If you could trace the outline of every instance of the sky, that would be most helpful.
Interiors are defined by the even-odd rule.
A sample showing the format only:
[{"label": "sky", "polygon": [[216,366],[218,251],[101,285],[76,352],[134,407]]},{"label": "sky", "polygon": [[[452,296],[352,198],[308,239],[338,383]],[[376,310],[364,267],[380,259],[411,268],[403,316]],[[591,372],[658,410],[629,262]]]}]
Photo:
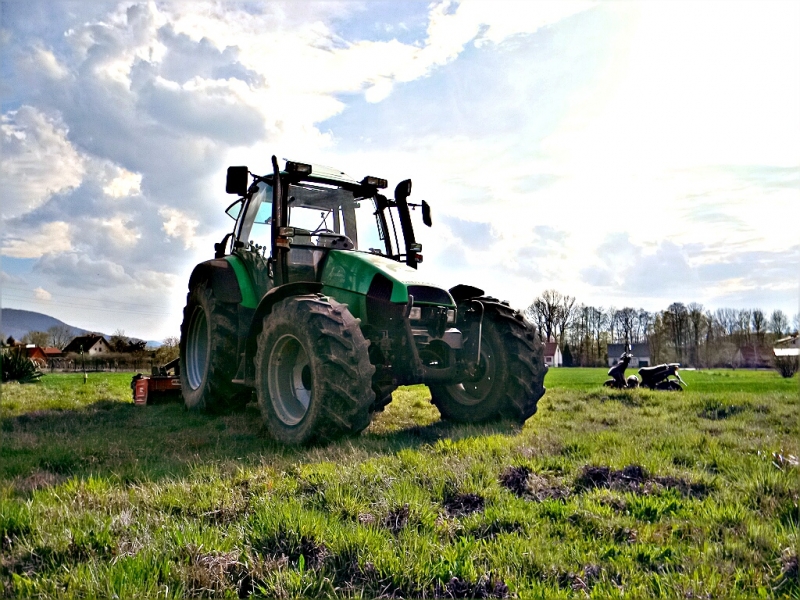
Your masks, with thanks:
[{"label": "sky", "polygon": [[790,316],[800,311],[800,2],[433,1],[419,2],[48,2],[0,2],[1,273],[2,307],[39,311],[86,329],[156,340],[178,335],[192,266],[213,257],[213,244],[231,229],[224,186],[227,165],[247,165],[252,172],[269,173],[271,155],[333,166],[358,179],[366,175],[413,181],[412,201],[426,200],[432,207],[434,227],[416,227],[424,258],[420,275],[444,287],[467,282],[522,309],[546,289],[555,289],[587,304],[662,310],[673,302],[697,302],[712,310],[719,307],[780,309]]}]

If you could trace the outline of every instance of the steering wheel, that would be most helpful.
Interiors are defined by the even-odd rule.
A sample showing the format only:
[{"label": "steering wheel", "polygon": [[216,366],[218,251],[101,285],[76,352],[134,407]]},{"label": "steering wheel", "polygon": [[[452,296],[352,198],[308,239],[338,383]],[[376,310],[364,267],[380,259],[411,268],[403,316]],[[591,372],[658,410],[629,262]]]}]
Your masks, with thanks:
[{"label": "steering wheel", "polygon": [[310,233],[310,235],[328,234],[337,235],[341,235],[334,231],[326,228],[319,228]]}]

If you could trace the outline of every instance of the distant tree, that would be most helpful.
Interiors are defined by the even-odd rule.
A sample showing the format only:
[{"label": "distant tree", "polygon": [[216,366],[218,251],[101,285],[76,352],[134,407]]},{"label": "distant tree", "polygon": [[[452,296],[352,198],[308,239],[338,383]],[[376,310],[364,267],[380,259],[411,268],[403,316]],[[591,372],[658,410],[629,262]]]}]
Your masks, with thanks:
[{"label": "distant tree", "polygon": [[697,303],[690,303],[687,308],[688,312],[688,317],[690,329],[691,352],[690,359],[692,366],[699,366],[700,358],[699,354],[700,342],[703,338],[707,325],[702,305]]},{"label": "distant tree", "polygon": [[623,337],[623,342],[632,343],[636,342],[635,338],[636,322],[639,313],[633,308],[626,307],[616,312],[616,319],[620,332],[621,337]]},{"label": "distant tree", "polygon": [[37,346],[43,347],[47,346],[48,342],[49,336],[46,332],[36,331],[30,331],[22,337],[22,342],[26,344],[33,344]]},{"label": "distant tree", "polygon": [[562,351],[563,365],[565,367],[573,367],[573,356],[569,344],[565,344],[563,352]]},{"label": "distant tree", "polygon": [[109,342],[109,346],[111,347],[112,351],[120,353],[127,352],[130,341],[126,335],[123,329],[117,329],[111,337]]},{"label": "distant tree", "polygon": [[16,342],[15,338],[13,336],[9,336],[6,340],[6,344],[9,346],[13,346]]},{"label": "distant tree", "polygon": [[537,325],[540,334],[546,341],[551,339],[560,343],[572,315],[576,298],[561,293],[555,290],[547,290],[535,299],[525,312],[533,323]]},{"label": "distant tree", "polygon": [[728,336],[733,336],[736,332],[739,319],[738,311],[736,309],[726,308],[721,308],[716,310],[715,315],[715,319],[722,329],[723,333]]},{"label": "distant tree", "polygon": [[781,338],[788,331],[789,327],[788,318],[782,310],[778,309],[773,311],[770,317],[768,328],[769,328],[770,332],[774,334],[776,338]]},{"label": "distant tree", "polygon": [[636,342],[642,343],[647,341],[647,337],[651,333],[654,315],[643,309],[639,309],[637,317],[637,329]]},{"label": "distant tree", "polygon": [[751,309],[751,319],[753,331],[755,335],[755,341],[756,345],[761,346],[763,343],[763,338],[766,331],[767,322],[766,317],[763,311],[759,309]]},{"label": "distant tree", "polygon": [[155,352],[155,360],[158,365],[164,365],[179,357],[179,338],[172,336],[164,339],[162,345]]},{"label": "distant tree", "polygon": [[750,344],[751,334],[751,329],[752,311],[748,309],[743,309],[738,312],[737,330],[736,335],[739,346]]},{"label": "distant tree", "polygon": [[668,307],[663,313],[663,321],[670,335],[670,341],[673,343],[676,356],[679,362],[683,362],[683,357],[686,346],[688,340],[689,328],[688,310],[684,304],[679,302],[675,302]]},{"label": "distant tree", "polygon": [[74,337],[72,329],[68,326],[64,325],[57,325],[47,329],[48,339],[47,345],[61,349],[67,346]]}]

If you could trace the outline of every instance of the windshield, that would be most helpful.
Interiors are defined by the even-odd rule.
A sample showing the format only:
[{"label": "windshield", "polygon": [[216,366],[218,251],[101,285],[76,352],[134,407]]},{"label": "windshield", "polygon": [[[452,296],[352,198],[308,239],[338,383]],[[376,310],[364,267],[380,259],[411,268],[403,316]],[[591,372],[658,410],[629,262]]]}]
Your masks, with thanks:
[{"label": "windshield", "polygon": [[[347,236],[356,250],[368,251],[399,258],[403,247],[396,207],[386,208],[383,212],[386,226],[385,231],[374,198],[357,198],[352,191],[329,185],[305,182],[301,184],[290,184],[288,191],[288,225],[302,231],[295,233],[293,244],[326,246],[325,234],[338,234]],[[273,187],[262,180],[250,201],[245,215],[241,215],[242,202],[233,203],[226,212],[233,218],[237,219],[237,238],[244,243],[250,242],[266,249],[271,248]]]},{"label": "windshield", "polygon": [[[356,199],[351,191],[329,186],[304,184],[300,185],[290,184],[288,192],[288,218],[289,226],[306,231],[310,234],[331,233],[345,235],[351,240],[356,249],[382,248],[382,244],[375,228],[374,205],[371,199]],[[227,211],[231,217],[240,219],[239,224],[238,239],[243,242],[250,241],[261,246],[270,247],[273,187],[265,182],[261,182],[251,200],[244,216],[240,215],[242,203],[234,203]]]}]

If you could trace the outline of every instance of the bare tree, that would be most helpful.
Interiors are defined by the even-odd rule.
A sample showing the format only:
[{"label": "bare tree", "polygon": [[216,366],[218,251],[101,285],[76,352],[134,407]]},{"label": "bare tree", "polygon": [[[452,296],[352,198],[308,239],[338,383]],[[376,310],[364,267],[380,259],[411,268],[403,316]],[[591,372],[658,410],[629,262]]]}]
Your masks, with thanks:
[{"label": "bare tree", "polygon": [[624,336],[624,342],[629,343],[634,343],[634,333],[636,325],[637,311],[632,308],[626,307],[616,312],[616,318],[621,335]]},{"label": "bare tree", "polygon": [[573,310],[575,299],[567,295],[563,295],[555,290],[545,290],[540,297],[535,298],[531,305],[526,309],[526,313],[533,316],[533,321],[539,327],[541,335],[546,341],[552,339],[559,343]]},{"label": "bare tree", "polygon": [[789,327],[788,318],[782,310],[778,309],[772,312],[769,322],[769,331],[774,334],[776,338],[780,338],[788,331]]},{"label": "bare tree", "polygon": [[556,323],[557,331],[557,341],[561,347],[562,346],[566,330],[573,317],[575,302],[575,298],[568,295],[563,295],[561,298],[560,307]]},{"label": "bare tree", "polygon": [[21,341],[26,344],[31,344],[42,347],[46,347],[48,342],[48,335],[46,332],[38,331],[30,331],[24,335]]},{"label": "bare tree", "polygon": [[691,353],[690,360],[694,366],[699,366],[699,355],[700,341],[703,337],[706,326],[707,326],[702,305],[697,303],[690,303],[687,308],[690,327],[691,345]]},{"label": "bare tree", "polygon": [[643,309],[639,309],[639,312],[637,316],[638,324],[638,342],[646,342],[653,325],[653,314]]},{"label": "bare tree", "polygon": [[125,334],[123,329],[118,328],[110,338],[109,345],[113,351],[121,353],[127,351],[129,346],[130,340]]},{"label": "bare tree", "polygon": [[748,309],[743,309],[738,312],[737,332],[738,342],[738,346],[749,345],[751,336],[751,326],[752,312]]},{"label": "bare tree", "polygon": [[48,339],[48,345],[57,348],[62,349],[68,345],[71,340],[75,337],[72,328],[66,325],[57,325],[47,329]]},{"label": "bare tree", "polygon": [[683,356],[686,344],[689,327],[688,318],[688,311],[686,307],[683,303],[677,302],[670,305],[663,314],[664,323],[670,334],[670,338],[674,346],[675,352],[679,362],[683,362]]},{"label": "bare tree", "polygon": [[763,338],[766,331],[767,320],[763,311],[759,309],[751,309],[751,319],[753,328],[753,332],[755,335],[755,345],[759,347],[763,346]]}]

